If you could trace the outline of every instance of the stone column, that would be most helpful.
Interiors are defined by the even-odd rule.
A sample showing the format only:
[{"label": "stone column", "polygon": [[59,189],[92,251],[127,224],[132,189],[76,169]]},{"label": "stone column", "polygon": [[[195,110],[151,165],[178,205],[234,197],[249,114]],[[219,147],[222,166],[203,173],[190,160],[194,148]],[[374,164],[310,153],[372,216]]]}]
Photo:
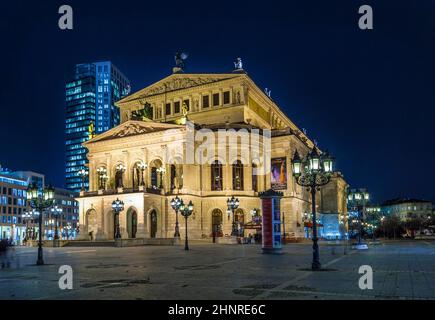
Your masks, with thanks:
[{"label": "stone column", "polygon": [[[104,199],[102,196],[101,199],[100,210],[97,211],[97,220],[99,218],[97,231],[95,235],[95,240],[98,241],[107,240],[107,235],[105,227],[105,212]],[[98,217],[98,214],[99,215],[101,216]]]}]

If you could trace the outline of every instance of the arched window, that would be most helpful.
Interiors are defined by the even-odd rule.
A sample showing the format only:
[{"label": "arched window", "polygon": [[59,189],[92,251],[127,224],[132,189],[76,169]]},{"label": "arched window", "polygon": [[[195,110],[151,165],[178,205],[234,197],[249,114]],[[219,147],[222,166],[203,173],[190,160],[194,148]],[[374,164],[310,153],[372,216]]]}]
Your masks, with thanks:
[{"label": "arched window", "polygon": [[140,162],[136,162],[132,169],[132,187],[134,188],[138,187],[141,183],[141,178],[142,174],[140,167],[141,163]]},{"label": "arched window", "polygon": [[117,165],[115,169],[115,188],[123,188],[123,175],[126,170],[126,167],[122,164],[121,163]]},{"label": "arched window", "polygon": [[257,192],[258,190],[258,171],[257,166],[254,162],[252,165],[252,187],[253,191]]},{"label": "arched window", "polygon": [[219,191],[223,189],[222,186],[222,180],[223,182],[222,175],[222,164],[217,160],[216,160],[212,163],[211,168],[211,190],[215,191]]},{"label": "arched window", "polygon": [[233,180],[233,190],[243,190],[243,165],[241,161],[239,160],[238,160],[234,162],[232,166]]}]

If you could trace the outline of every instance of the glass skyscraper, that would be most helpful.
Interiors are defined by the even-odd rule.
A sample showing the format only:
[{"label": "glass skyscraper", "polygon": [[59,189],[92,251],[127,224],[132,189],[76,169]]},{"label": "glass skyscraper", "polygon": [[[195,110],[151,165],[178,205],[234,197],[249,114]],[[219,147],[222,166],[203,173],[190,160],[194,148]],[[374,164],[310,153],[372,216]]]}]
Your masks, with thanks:
[{"label": "glass skyscraper", "polygon": [[[100,62],[80,64],[76,65],[74,79],[66,84],[66,121],[65,125],[66,139],[66,167],[65,171],[66,183],[66,188],[71,191],[80,192],[82,185],[82,178],[77,174],[81,169],[85,169],[88,162],[86,155],[87,151],[81,144],[89,139],[89,128],[92,124],[95,130],[95,134],[100,134],[118,125],[120,120],[119,109],[115,106],[115,102],[119,100],[130,92],[130,81],[109,61],[104,62]],[[88,178],[85,179],[85,188],[88,189]]]}]

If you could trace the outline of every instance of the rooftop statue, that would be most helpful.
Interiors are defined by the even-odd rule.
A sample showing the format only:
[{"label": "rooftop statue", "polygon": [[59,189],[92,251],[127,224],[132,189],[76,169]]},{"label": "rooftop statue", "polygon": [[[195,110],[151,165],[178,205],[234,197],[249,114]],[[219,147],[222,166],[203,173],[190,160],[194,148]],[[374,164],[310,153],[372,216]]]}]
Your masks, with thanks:
[{"label": "rooftop statue", "polygon": [[235,69],[239,70],[243,69],[243,65],[242,60],[239,56],[239,59],[238,57],[234,63],[235,67]]},{"label": "rooftop statue", "polygon": [[178,52],[176,53],[175,54],[175,59],[176,67],[174,68],[174,72],[179,72],[184,70],[185,65],[185,61],[188,57],[188,54],[183,52]]}]

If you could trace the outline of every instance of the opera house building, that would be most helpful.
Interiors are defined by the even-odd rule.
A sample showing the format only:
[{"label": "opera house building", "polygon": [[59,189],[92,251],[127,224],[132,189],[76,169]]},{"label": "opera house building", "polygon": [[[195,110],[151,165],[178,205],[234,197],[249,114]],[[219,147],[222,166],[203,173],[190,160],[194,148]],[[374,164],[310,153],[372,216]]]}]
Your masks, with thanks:
[{"label": "opera house building", "polygon": [[[271,189],[282,192],[281,204],[282,230],[288,239],[304,237],[306,224],[304,216],[311,211],[310,194],[306,189],[296,184],[291,167],[291,160],[296,150],[303,156],[313,148],[314,142],[296,126],[270,96],[270,92],[260,89],[242,68],[223,74],[188,74],[175,67],[174,73],[128,96],[117,102],[121,117],[120,125],[85,142],[84,146],[88,149],[89,168],[89,190],[81,192],[77,199],[80,205],[80,232],[82,239],[95,240],[113,240],[117,231],[117,221],[114,217],[114,200],[122,200],[123,206],[119,214],[119,232],[122,239],[147,239],[152,242],[161,239],[174,239],[177,217],[172,200],[177,197],[186,204],[192,201],[193,211],[188,220],[188,239],[211,241],[213,236],[221,241],[232,234],[233,218],[240,236],[253,235],[261,230],[261,206],[259,193]],[[346,215],[346,183],[340,172],[335,172],[330,182],[317,193],[317,212]],[[233,196],[239,200],[236,210],[229,210],[227,200]],[[179,214],[179,233],[184,237],[185,227],[184,218]]]}]

